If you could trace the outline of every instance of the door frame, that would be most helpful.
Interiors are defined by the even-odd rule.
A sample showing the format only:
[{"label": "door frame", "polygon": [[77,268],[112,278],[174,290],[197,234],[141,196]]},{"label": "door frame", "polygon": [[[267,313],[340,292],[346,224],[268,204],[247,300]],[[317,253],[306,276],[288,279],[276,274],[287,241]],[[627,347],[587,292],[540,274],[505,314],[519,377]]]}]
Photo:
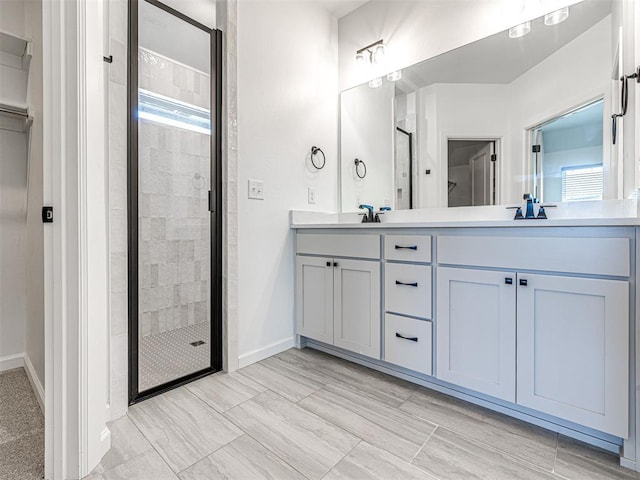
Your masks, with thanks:
[{"label": "door frame", "polygon": [[[127,134],[128,248],[128,391],[130,405],[172,389],[221,370],[223,366],[222,353],[222,257],[222,227],[222,86],[222,34],[220,30],[210,28],[157,0],[129,0],[128,23],[127,100],[128,109],[127,122]],[[210,190],[211,265],[210,274],[211,281],[210,354],[211,354],[209,367],[142,392],[138,388],[139,353],[138,348],[139,333],[138,262],[138,129],[137,114],[138,70],[138,6],[140,1],[144,1],[210,34],[211,76],[211,120],[212,124],[210,140],[211,181]]]},{"label": "door frame", "polygon": [[[504,156],[502,151],[503,137],[499,135],[484,135],[478,136],[460,135],[460,136],[445,134],[443,137],[444,143],[442,147],[443,156],[446,160],[446,168],[442,168],[442,179],[441,183],[446,186],[448,184],[449,156],[448,149],[450,141],[480,141],[493,142],[493,152],[497,157],[497,161],[493,162],[490,174],[490,180],[493,185],[493,190],[490,195],[491,201],[490,205],[500,205],[501,199],[501,162]],[[442,188],[443,201],[443,205],[448,207],[448,188]]]},{"label": "door frame", "polygon": [[84,477],[96,466],[110,447],[110,432],[107,426],[108,330],[107,305],[108,264],[106,252],[107,208],[105,149],[105,109],[104,84],[106,76],[104,38],[104,0],[79,0],[75,2],[42,2],[43,14],[43,203],[54,207],[54,222],[44,226],[45,423],[45,479],[64,480]]}]

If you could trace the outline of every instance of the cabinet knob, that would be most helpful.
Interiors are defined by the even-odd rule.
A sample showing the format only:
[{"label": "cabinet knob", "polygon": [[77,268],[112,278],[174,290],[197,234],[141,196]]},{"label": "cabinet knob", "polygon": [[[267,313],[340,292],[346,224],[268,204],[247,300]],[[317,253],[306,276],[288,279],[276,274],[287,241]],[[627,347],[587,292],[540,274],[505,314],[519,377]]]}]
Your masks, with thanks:
[{"label": "cabinet knob", "polygon": [[331,262],[329,261],[327,261],[326,264],[327,267],[331,267]]},{"label": "cabinet knob", "polygon": [[418,337],[408,337],[396,332],[395,335],[398,339],[399,338],[415,342],[418,342]]},{"label": "cabinet knob", "polygon": [[333,266],[336,267],[340,266],[339,265],[338,262],[333,262]]},{"label": "cabinet knob", "polygon": [[506,277],[505,280],[505,284],[510,285],[514,284],[513,283],[513,279],[510,277]]},{"label": "cabinet knob", "polygon": [[522,286],[527,286],[528,284],[528,283],[527,279],[520,279],[519,281],[519,285]]},{"label": "cabinet knob", "polygon": [[418,287],[418,283],[417,282],[413,282],[407,283],[396,280],[395,283],[396,285],[409,286],[414,287]]}]

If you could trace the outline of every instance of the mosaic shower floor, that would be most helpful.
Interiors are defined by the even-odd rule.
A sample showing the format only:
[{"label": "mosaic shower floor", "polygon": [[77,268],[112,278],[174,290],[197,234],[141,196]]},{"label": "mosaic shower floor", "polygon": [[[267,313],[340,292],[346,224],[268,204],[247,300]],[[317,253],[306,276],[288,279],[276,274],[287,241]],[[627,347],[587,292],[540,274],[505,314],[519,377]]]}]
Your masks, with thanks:
[{"label": "mosaic shower floor", "polygon": [[[204,322],[140,338],[139,349],[139,391],[141,392],[184,376],[206,368],[210,365],[210,335],[208,322]],[[195,346],[191,343],[204,342]]]}]

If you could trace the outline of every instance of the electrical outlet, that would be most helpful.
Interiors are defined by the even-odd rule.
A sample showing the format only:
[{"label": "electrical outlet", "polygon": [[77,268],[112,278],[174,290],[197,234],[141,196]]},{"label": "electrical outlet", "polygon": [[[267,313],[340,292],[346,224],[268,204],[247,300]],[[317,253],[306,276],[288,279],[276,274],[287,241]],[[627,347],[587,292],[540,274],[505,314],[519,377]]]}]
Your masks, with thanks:
[{"label": "electrical outlet", "polygon": [[264,182],[261,180],[254,180],[250,179],[248,182],[248,198],[253,199],[264,200]]},{"label": "electrical outlet", "polygon": [[308,187],[308,203],[311,204],[316,204],[317,193],[316,188],[310,187]]}]

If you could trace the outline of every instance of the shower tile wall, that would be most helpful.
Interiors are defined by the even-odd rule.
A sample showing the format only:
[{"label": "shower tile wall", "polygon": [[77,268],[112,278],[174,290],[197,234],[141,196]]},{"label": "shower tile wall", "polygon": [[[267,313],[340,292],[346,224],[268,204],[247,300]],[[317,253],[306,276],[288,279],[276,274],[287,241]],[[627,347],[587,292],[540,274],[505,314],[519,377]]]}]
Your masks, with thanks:
[{"label": "shower tile wall", "polygon": [[[210,182],[210,136],[141,119],[139,125],[139,265],[140,336],[144,337],[207,321],[209,317],[210,239],[210,218],[208,208],[208,193]],[[209,76],[142,49],[139,56],[140,66],[140,88],[204,108],[209,108]]]}]

